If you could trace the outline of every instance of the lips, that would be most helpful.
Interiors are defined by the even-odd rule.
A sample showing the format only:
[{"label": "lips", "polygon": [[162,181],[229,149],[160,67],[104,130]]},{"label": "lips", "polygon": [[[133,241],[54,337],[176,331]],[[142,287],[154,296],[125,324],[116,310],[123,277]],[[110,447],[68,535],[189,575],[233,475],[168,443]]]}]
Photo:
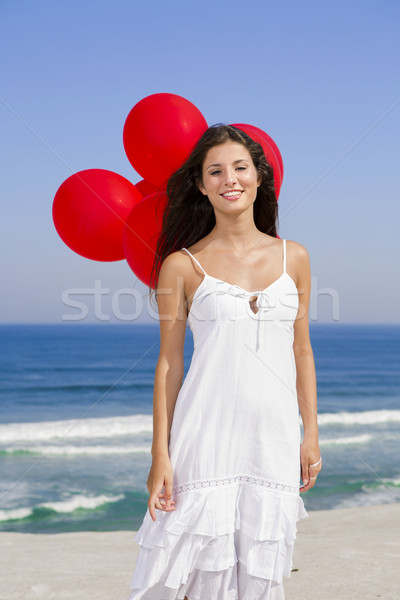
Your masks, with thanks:
[{"label": "lips", "polygon": [[230,200],[236,200],[242,196],[243,190],[233,190],[222,194],[221,194],[225,199]]}]

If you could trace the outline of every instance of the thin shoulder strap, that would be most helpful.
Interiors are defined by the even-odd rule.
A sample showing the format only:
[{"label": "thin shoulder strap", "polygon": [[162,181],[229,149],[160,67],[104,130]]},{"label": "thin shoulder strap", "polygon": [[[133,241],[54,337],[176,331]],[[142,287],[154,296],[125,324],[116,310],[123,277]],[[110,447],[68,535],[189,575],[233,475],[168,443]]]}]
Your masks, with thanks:
[{"label": "thin shoulder strap", "polygon": [[286,270],[286,239],[283,239],[283,271],[285,274]]},{"label": "thin shoulder strap", "polygon": [[182,248],[182,250],[185,250],[191,257],[196,263],[198,265],[205,275],[207,275],[207,274],[199,262],[186,248]]}]

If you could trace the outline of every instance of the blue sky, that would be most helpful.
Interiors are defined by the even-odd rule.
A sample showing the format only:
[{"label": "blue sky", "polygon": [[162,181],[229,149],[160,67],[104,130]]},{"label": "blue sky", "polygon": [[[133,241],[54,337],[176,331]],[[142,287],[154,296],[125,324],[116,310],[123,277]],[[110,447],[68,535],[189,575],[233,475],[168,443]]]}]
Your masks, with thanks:
[{"label": "blue sky", "polygon": [[[319,2],[217,1],[189,2],[73,2],[2,2],[0,9],[0,42],[1,204],[0,237],[2,266],[1,323],[60,323],[79,313],[61,301],[65,290],[102,288],[101,307],[96,309],[93,292],[79,299],[87,304],[87,316],[77,322],[132,322],[133,302],[122,290],[132,287],[145,295],[147,288],[135,277],[125,261],[103,263],[82,258],[69,249],[58,236],[51,218],[52,201],[60,184],[73,173],[90,167],[114,170],[134,182],[140,180],[123,152],[122,129],[129,111],[142,97],[159,92],[178,93],[199,107],[209,124],[247,122],[262,128],[274,138],[281,151],[286,169],[279,201],[280,217],[279,236],[301,242],[310,252],[313,285],[310,315],[311,322],[368,323],[398,323],[399,193],[399,167],[400,80],[398,76],[400,6],[395,1]],[[144,303],[141,321],[155,322],[155,315]],[[114,309],[120,295],[119,314]]]}]

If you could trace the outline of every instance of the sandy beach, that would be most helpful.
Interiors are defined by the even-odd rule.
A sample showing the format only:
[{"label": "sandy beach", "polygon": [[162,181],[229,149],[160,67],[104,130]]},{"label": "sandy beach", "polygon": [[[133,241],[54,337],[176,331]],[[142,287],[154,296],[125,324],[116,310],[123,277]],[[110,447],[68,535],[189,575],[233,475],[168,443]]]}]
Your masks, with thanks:
[{"label": "sandy beach", "polygon": [[[380,598],[387,600],[398,599],[398,590],[400,555],[400,504],[385,504],[376,506],[322,511],[309,511],[309,518],[299,522],[291,577],[285,580],[286,600],[366,600]],[[0,533],[0,560],[2,567],[0,598],[6,600],[62,599],[85,600],[126,600],[129,596],[129,586],[138,550],[133,531],[113,532],[88,532],[53,534]]]}]

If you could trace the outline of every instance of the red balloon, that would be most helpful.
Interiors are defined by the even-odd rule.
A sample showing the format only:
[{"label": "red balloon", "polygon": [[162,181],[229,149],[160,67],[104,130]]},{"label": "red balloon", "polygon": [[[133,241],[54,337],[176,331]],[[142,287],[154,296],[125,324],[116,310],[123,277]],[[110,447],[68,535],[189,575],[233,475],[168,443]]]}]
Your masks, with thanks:
[{"label": "red balloon", "polygon": [[158,192],[159,188],[158,187],[143,179],[142,180],[136,183],[135,186],[140,192],[141,193],[143,198],[147,196]]},{"label": "red balloon", "polygon": [[[264,138],[269,145],[273,151],[278,161],[280,169],[281,179],[283,181],[284,168],[282,156],[278,147],[274,140],[263,130],[253,125],[244,125],[250,130],[251,130],[256,134]],[[239,127],[241,125],[234,125]]]},{"label": "red balloon", "polygon": [[167,194],[163,191],[148,196],[133,208],[128,217],[124,228],[123,237],[123,245],[127,262],[134,273],[140,280],[148,286],[150,286],[150,276],[156,250],[158,239],[162,229],[162,222],[163,216],[168,200]]},{"label": "red balloon", "polygon": [[[274,172],[275,190],[277,199],[278,199],[281,187],[283,175],[283,163],[281,155],[277,146],[269,135],[259,128],[252,125],[239,123],[231,125],[236,127],[246,133],[255,141],[261,144],[268,162],[273,168]],[[282,170],[281,167],[281,162],[282,164]]]},{"label": "red balloon", "polygon": [[101,169],[90,169],[78,172],[64,181],[57,191],[53,203],[53,219],[57,232],[68,247],[83,257],[100,261],[117,261],[125,258],[122,239],[125,222],[132,209],[142,198],[140,193],[131,182],[115,172]]},{"label": "red balloon", "polygon": [[168,179],[184,162],[196,143],[207,128],[207,123],[200,111],[191,102],[180,96],[168,93],[158,93],[146,97],[137,103],[130,112],[124,125],[123,140],[125,151],[130,162],[134,168],[145,180],[159,187],[165,186]]}]

